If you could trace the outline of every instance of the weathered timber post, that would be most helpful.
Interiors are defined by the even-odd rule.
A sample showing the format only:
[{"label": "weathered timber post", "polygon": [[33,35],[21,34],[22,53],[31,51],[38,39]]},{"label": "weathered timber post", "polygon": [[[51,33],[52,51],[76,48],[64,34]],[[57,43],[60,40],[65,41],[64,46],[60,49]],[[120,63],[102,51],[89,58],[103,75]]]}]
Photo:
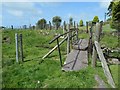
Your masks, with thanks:
[{"label": "weathered timber post", "polygon": [[[63,23],[63,35],[65,33],[65,20]],[[63,37],[64,37],[65,36],[63,36]]]},{"label": "weathered timber post", "polygon": [[[76,24],[74,20],[74,31],[76,28]],[[75,31],[71,32],[72,33],[72,37],[74,35]],[[72,42],[74,41],[74,37],[71,38]]]},{"label": "weathered timber post", "polygon": [[74,22],[74,30],[75,28],[75,20]]},{"label": "weathered timber post", "polygon": [[77,28],[76,32],[76,36],[78,42],[78,24],[76,24],[76,30]]},{"label": "weathered timber post", "polygon": [[19,53],[18,40],[18,35],[19,34],[15,33],[15,37],[16,49],[16,62],[20,62],[18,61],[19,59]]},{"label": "weathered timber post", "polygon": [[88,22],[86,22],[86,33],[88,33]]},{"label": "weathered timber post", "polygon": [[13,26],[14,25],[11,25],[11,29],[14,29]]},{"label": "weathered timber post", "polygon": [[59,42],[58,38],[57,37],[57,42],[59,54],[61,67],[62,67],[62,59],[61,55]]},{"label": "weathered timber post", "polygon": [[100,40],[100,36],[102,33],[102,29],[103,21],[100,22],[99,33],[99,42]]},{"label": "weathered timber post", "polygon": [[22,38],[22,34],[20,34],[20,52],[21,60],[24,61],[23,58],[24,60],[23,55],[23,45]]},{"label": "weathered timber post", "polygon": [[89,34],[90,34],[89,45],[89,52],[92,56],[92,38],[93,32],[92,28],[93,30],[92,26],[91,26]]},{"label": "weathered timber post", "polygon": [[49,28],[51,31],[51,22],[49,20]]},{"label": "weathered timber post", "polygon": [[70,25],[68,23],[67,27],[68,31],[67,38],[68,36],[67,43],[67,56],[70,52]]},{"label": "weathered timber post", "polygon": [[[99,36],[100,30],[100,23],[96,23],[96,29],[94,35],[94,41],[98,41],[99,43],[99,40],[100,36],[99,38],[100,34]],[[92,62],[92,66],[95,67],[96,65],[97,56],[97,52],[94,45],[93,46],[93,51]]]}]

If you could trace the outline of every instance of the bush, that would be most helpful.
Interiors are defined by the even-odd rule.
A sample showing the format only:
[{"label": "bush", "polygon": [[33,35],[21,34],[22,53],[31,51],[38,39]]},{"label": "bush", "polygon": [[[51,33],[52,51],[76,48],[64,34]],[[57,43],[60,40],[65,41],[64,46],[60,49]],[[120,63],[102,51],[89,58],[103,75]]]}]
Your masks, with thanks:
[{"label": "bush", "polygon": [[83,20],[80,20],[80,26],[83,26]]}]

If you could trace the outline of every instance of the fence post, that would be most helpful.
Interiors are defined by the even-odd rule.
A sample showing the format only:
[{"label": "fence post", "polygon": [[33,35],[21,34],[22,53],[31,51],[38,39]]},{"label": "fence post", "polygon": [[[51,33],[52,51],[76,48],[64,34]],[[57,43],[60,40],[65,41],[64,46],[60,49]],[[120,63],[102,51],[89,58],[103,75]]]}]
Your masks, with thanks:
[{"label": "fence post", "polygon": [[61,55],[59,42],[58,38],[57,37],[57,42],[59,54],[61,67],[62,67],[62,59]]},{"label": "fence post", "polygon": [[68,37],[67,42],[67,56],[70,52],[70,32],[69,32],[70,30],[70,25],[68,23],[67,27],[69,34],[68,32],[67,37]]},{"label": "fence post", "polygon": [[90,34],[89,45],[89,52],[92,56],[92,38],[93,32],[92,28],[93,30],[92,26],[91,26],[89,34]]},{"label": "fence post", "polygon": [[51,22],[49,20],[49,28],[51,31]]},{"label": "fence post", "polygon": [[88,33],[88,22],[86,22],[86,33]]},{"label": "fence post", "polygon": [[[99,36],[100,30],[100,23],[96,23],[96,29],[94,35],[94,41],[98,41],[99,43],[100,34]],[[94,45],[93,46],[93,51],[92,62],[92,66],[95,67],[96,65],[97,56],[97,52]]]},{"label": "fence post", "polygon": [[[63,23],[63,35],[65,32],[65,20]],[[64,35],[63,36],[64,38]]]},{"label": "fence post", "polygon": [[24,57],[23,59],[23,47],[22,38],[22,34],[20,34],[20,53],[21,59],[23,62]]},{"label": "fence post", "polygon": [[16,49],[16,62],[20,62],[18,61],[19,59],[19,53],[18,40],[18,35],[19,34],[15,33],[15,37]]},{"label": "fence post", "polygon": [[78,24],[76,24],[76,30],[77,28],[76,32],[76,36],[78,42]]},{"label": "fence post", "polygon": [[100,40],[100,36],[102,32],[102,29],[103,21],[100,22],[99,31],[99,42]]}]

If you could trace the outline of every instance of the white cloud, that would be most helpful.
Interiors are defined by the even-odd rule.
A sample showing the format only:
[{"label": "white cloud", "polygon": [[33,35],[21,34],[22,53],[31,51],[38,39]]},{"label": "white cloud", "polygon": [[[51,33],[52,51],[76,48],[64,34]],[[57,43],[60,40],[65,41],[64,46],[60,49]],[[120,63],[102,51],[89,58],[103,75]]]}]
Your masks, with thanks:
[{"label": "white cloud", "polygon": [[60,5],[62,3],[60,2],[41,2],[39,3],[40,2],[36,3],[43,7],[55,7]]},{"label": "white cloud", "polygon": [[9,3],[3,3],[3,9],[10,14],[15,15],[13,16],[18,16],[19,17],[24,15],[28,16],[26,15],[30,15],[35,16],[33,15],[38,16],[41,14],[42,14],[42,10],[40,8],[36,8],[35,3],[31,2],[18,2],[20,3],[16,2],[13,2]]},{"label": "white cloud", "polygon": [[109,5],[112,0],[101,0],[100,3],[100,7],[103,8],[108,8]]},{"label": "white cloud", "polygon": [[19,1],[15,0],[2,0],[2,2],[100,2],[100,0],[17,0]]},{"label": "white cloud", "polygon": [[22,17],[23,15],[23,11],[13,10],[8,10],[9,13],[13,15],[18,17]]}]

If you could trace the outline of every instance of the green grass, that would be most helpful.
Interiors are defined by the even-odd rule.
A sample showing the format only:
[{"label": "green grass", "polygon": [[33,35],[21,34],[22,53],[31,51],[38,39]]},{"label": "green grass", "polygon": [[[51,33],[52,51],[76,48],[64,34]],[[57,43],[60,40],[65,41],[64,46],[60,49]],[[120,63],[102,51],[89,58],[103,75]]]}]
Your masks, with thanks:
[{"label": "green grass", "polygon": [[101,42],[102,45],[103,43],[106,47],[113,48],[117,48],[118,46],[118,41],[117,37],[113,36],[110,34],[105,34],[103,38],[102,36],[100,43]]},{"label": "green grass", "polygon": [[[77,72],[65,72],[61,71],[60,63],[59,61],[59,57],[57,49],[49,56],[42,61],[42,57],[52,48],[56,45],[56,41],[53,43],[49,45],[48,42],[54,38],[55,31],[53,30],[49,31],[49,30],[39,30],[3,30],[2,35],[4,37],[10,37],[10,39],[11,43],[3,43],[2,48],[2,63],[3,69],[2,67],[3,73],[2,71],[3,78],[3,82],[2,84],[3,88],[91,88],[97,85],[97,83],[94,78],[94,74],[98,74],[105,82],[107,86],[107,81],[102,68],[98,66],[94,70],[91,66],[91,60],[88,62],[90,62],[88,67],[85,69],[81,70]],[[18,34],[22,33],[23,37],[24,59],[25,62],[16,63],[15,58],[15,33],[19,33]],[[62,60],[65,61],[66,57],[66,42],[62,45],[61,46]],[[79,33],[79,38],[89,38],[89,35],[85,33]],[[118,79],[117,76],[117,74],[113,75],[113,76],[115,79],[116,84],[117,84],[116,79]],[[104,41],[105,36],[103,39],[103,43],[106,43],[106,46],[109,42],[107,43],[106,38]],[[51,34],[47,35],[43,35],[43,32],[48,32]],[[60,30],[56,32],[58,33],[62,33],[62,30]],[[110,68],[112,72],[116,66],[114,68]],[[117,69],[115,69],[114,73],[115,73]]]},{"label": "green grass", "polygon": [[103,31],[106,32],[117,31],[114,29],[110,28],[110,26],[111,25],[107,24],[103,26]]}]

